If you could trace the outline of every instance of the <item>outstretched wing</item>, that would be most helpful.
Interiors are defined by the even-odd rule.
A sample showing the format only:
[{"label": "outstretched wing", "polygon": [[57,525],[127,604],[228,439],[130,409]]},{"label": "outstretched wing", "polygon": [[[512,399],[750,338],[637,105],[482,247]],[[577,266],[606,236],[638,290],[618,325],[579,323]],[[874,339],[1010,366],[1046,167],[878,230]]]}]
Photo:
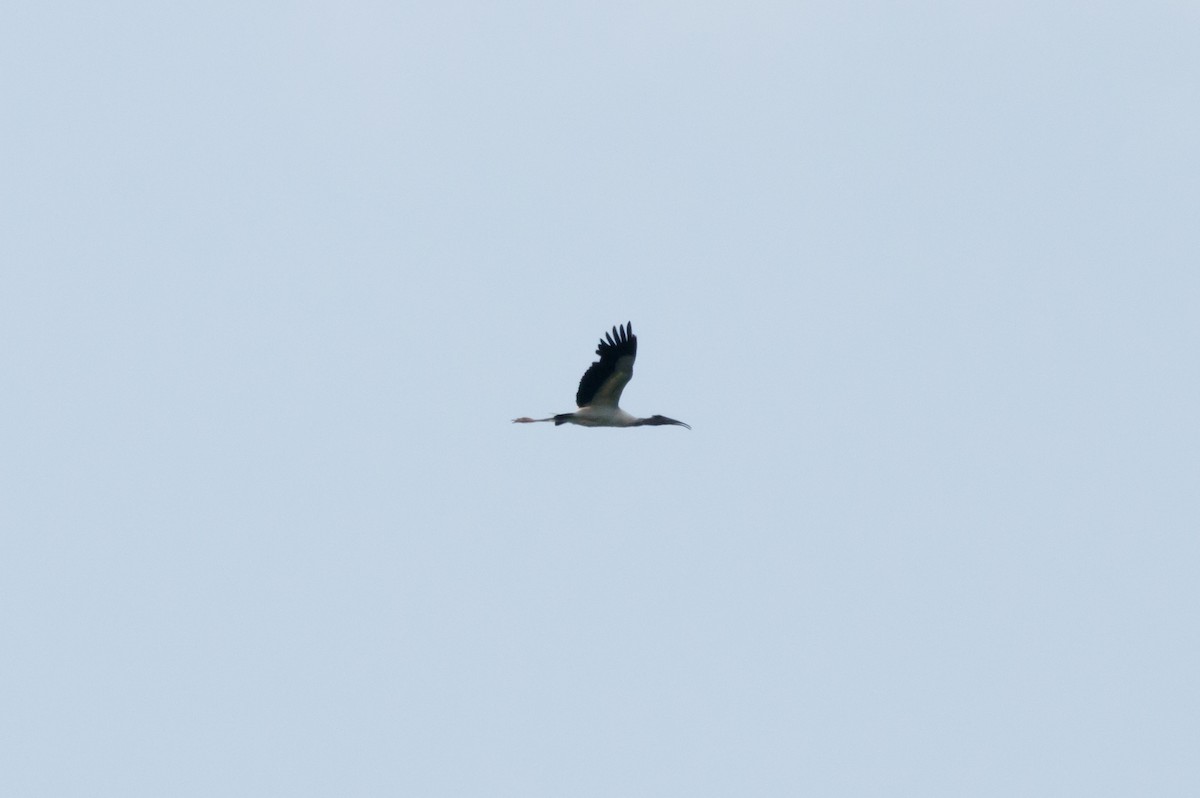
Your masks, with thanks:
[{"label": "outstretched wing", "polygon": [[622,391],[632,377],[637,348],[637,337],[632,333],[631,322],[623,326],[617,326],[601,340],[596,352],[600,359],[591,365],[580,380],[576,398],[577,406],[605,406],[614,407],[618,404]]}]

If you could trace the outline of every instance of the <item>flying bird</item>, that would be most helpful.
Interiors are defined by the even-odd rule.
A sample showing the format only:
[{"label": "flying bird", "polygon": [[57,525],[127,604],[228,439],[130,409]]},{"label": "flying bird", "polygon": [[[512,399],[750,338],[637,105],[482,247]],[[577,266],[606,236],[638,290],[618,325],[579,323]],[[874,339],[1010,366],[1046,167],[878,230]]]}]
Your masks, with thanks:
[{"label": "flying bird", "polygon": [[637,337],[632,333],[631,322],[623,326],[616,326],[600,340],[596,353],[600,357],[586,371],[580,381],[576,397],[577,411],[540,419],[524,417],[514,419],[512,423],[554,422],[556,426],[567,423],[591,427],[622,427],[676,425],[692,429],[686,423],[660,415],[641,418],[636,417],[617,406],[623,390],[633,376],[633,367],[637,351]]}]

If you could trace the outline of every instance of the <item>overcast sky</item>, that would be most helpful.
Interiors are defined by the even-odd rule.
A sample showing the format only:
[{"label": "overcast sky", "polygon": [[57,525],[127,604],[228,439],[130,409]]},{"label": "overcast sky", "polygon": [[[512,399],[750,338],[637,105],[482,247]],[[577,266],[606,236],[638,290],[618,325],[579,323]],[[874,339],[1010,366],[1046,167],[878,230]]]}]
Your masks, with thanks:
[{"label": "overcast sky", "polygon": [[[1200,12],[1193,3],[596,3],[314,2],[15,2],[0,23],[0,369],[0,792],[13,796],[512,796],[516,798],[667,796],[1194,796],[1200,793],[1200,370]],[[601,332],[629,319],[640,339],[636,376],[621,401],[634,415],[666,414],[695,428],[589,429],[508,423],[568,411]]]}]

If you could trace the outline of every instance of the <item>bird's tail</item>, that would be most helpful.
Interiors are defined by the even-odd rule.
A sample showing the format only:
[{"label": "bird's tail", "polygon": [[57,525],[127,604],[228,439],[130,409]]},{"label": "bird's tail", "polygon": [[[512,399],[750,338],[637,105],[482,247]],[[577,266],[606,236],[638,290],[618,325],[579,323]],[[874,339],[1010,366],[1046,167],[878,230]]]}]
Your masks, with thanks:
[{"label": "bird's tail", "polygon": [[521,417],[519,418],[513,419],[512,423],[531,423],[555,421],[556,423],[561,423],[556,420],[556,417],[545,418],[541,419],[535,419],[527,417]]}]

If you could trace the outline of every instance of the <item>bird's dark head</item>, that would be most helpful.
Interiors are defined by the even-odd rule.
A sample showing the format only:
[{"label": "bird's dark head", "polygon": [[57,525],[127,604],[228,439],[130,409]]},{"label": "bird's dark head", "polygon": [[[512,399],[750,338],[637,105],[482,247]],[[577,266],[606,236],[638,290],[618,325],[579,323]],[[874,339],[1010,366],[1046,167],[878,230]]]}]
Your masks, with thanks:
[{"label": "bird's dark head", "polygon": [[669,425],[675,425],[682,426],[690,430],[691,426],[683,422],[660,415],[653,415],[653,416],[639,420],[638,425],[656,426]]}]

